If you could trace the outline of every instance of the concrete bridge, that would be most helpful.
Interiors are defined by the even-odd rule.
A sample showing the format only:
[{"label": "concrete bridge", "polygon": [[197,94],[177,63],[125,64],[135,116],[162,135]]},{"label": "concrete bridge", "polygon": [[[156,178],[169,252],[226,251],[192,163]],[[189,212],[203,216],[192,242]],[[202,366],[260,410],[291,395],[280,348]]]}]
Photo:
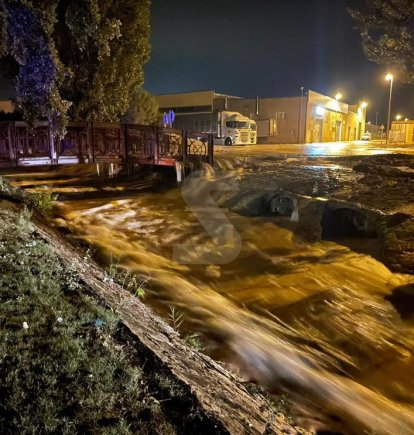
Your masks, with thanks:
[{"label": "concrete bridge", "polygon": [[83,122],[73,122],[69,123],[65,137],[59,140],[53,137],[48,122],[38,122],[31,130],[25,122],[0,122],[0,167],[12,167],[32,165],[50,165],[96,163],[115,163],[127,166],[142,165],[176,166],[178,161],[185,165],[198,167],[205,163],[213,164],[213,136],[209,134],[179,130],[167,129],[151,126],[130,124]]}]

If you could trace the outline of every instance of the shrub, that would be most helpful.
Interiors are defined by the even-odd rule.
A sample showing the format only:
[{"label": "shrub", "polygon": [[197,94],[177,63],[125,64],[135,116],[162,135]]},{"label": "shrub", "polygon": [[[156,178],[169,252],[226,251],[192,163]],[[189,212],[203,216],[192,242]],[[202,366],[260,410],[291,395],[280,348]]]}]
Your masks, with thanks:
[{"label": "shrub", "polygon": [[29,203],[38,211],[42,214],[49,214],[53,211],[55,204],[56,199],[57,201],[57,195],[49,191],[45,190],[45,191],[29,193],[27,198]]}]

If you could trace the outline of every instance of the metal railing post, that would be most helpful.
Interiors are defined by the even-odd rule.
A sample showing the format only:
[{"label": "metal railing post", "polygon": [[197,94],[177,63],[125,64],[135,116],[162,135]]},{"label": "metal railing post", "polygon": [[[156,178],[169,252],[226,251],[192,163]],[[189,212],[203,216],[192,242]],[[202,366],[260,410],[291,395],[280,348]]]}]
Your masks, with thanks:
[{"label": "metal railing post", "polygon": [[187,162],[188,148],[188,139],[187,130],[182,130],[182,160],[184,164]]},{"label": "metal railing post", "polygon": [[127,173],[129,174],[130,173],[129,162],[129,151],[128,146],[129,148],[128,139],[128,128],[127,124],[124,124],[123,127],[123,131],[124,151],[124,164],[127,169]]},{"label": "metal railing post", "polygon": [[208,137],[208,162],[212,167],[214,163],[214,138],[212,134],[209,134]]},{"label": "metal railing post", "polygon": [[88,121],[87,126],[87,142],[89,158],[89,163],[95,162],[95,156],[93,130],[93,123]]},{"label": "metal railing post", "polygon": [[[51,162],[52,165],[56,163],[56,152],[54,142],[54,138],[52,134],[50,123],[50,121],[48,121],[48,125],[47,129],[48,133],[49,151],[49,154]],[[35,138],[36,136],[36,129],[35,131]]]},{"label": "metal railing post", "polygon": [[7,130],[7,138],[9,146],[9,153],[11,164],[11,166],[17,166],[17,156],[15,140],[15,135],[13,135],[13,140],[12,138],[11,131],[11,127],[12,123],[8,123]]},{"label": "metal railing post", "polygon": [[159,127],[156,127],[156,139],[155,146],[153,149],[153,156],[154,164],[158,164],[159,162]]}]

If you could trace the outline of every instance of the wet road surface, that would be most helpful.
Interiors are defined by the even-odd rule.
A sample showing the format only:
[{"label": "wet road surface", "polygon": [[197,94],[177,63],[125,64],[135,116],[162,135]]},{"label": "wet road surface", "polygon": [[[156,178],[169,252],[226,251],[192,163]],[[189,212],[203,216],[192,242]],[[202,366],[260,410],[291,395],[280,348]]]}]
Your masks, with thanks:
[{"label": "wet road surface", "polygon": [[378,141],[356,141],[354,142],[333,142],[306,144],[264,144],[241,146],[215,146],[215,152],[217,156],[241,156],[278,155],[283,154],[320,157],[327,156],[327,157],[340,156],[363,156],[387,154],[414,154],[414,145],[390,144]]}]

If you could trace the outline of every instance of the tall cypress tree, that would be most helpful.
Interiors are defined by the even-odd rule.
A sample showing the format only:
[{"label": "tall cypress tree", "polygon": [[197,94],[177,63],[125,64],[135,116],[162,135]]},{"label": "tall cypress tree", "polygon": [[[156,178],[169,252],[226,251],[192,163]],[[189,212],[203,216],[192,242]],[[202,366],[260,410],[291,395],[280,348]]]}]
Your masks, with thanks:
[{"label": "tall cypress tree", "polygon": [[56,132],[62,134],[68,118],[101,121],[116,121],[128,108],[132,93],[143,84],[143,66],[149,59],[149,14],[150,0],[0,0],[0,24],[4,24],[0,33],[0,54],[8,63],[12,58],[19,65],[16,80],[17,100],[26,120],[31,121],[39,117],[48,117]]},{"label": "tall cypress tree", "polygon": [[359,9],[348,9],[348,11],[355,21],[357,26],[361,33],[363,47],[368,59],[377,63],[394,67],[398,72],[399,80],[409,83],[414,83],[414,4],[413,0],[365,0],[365,5]]}]

